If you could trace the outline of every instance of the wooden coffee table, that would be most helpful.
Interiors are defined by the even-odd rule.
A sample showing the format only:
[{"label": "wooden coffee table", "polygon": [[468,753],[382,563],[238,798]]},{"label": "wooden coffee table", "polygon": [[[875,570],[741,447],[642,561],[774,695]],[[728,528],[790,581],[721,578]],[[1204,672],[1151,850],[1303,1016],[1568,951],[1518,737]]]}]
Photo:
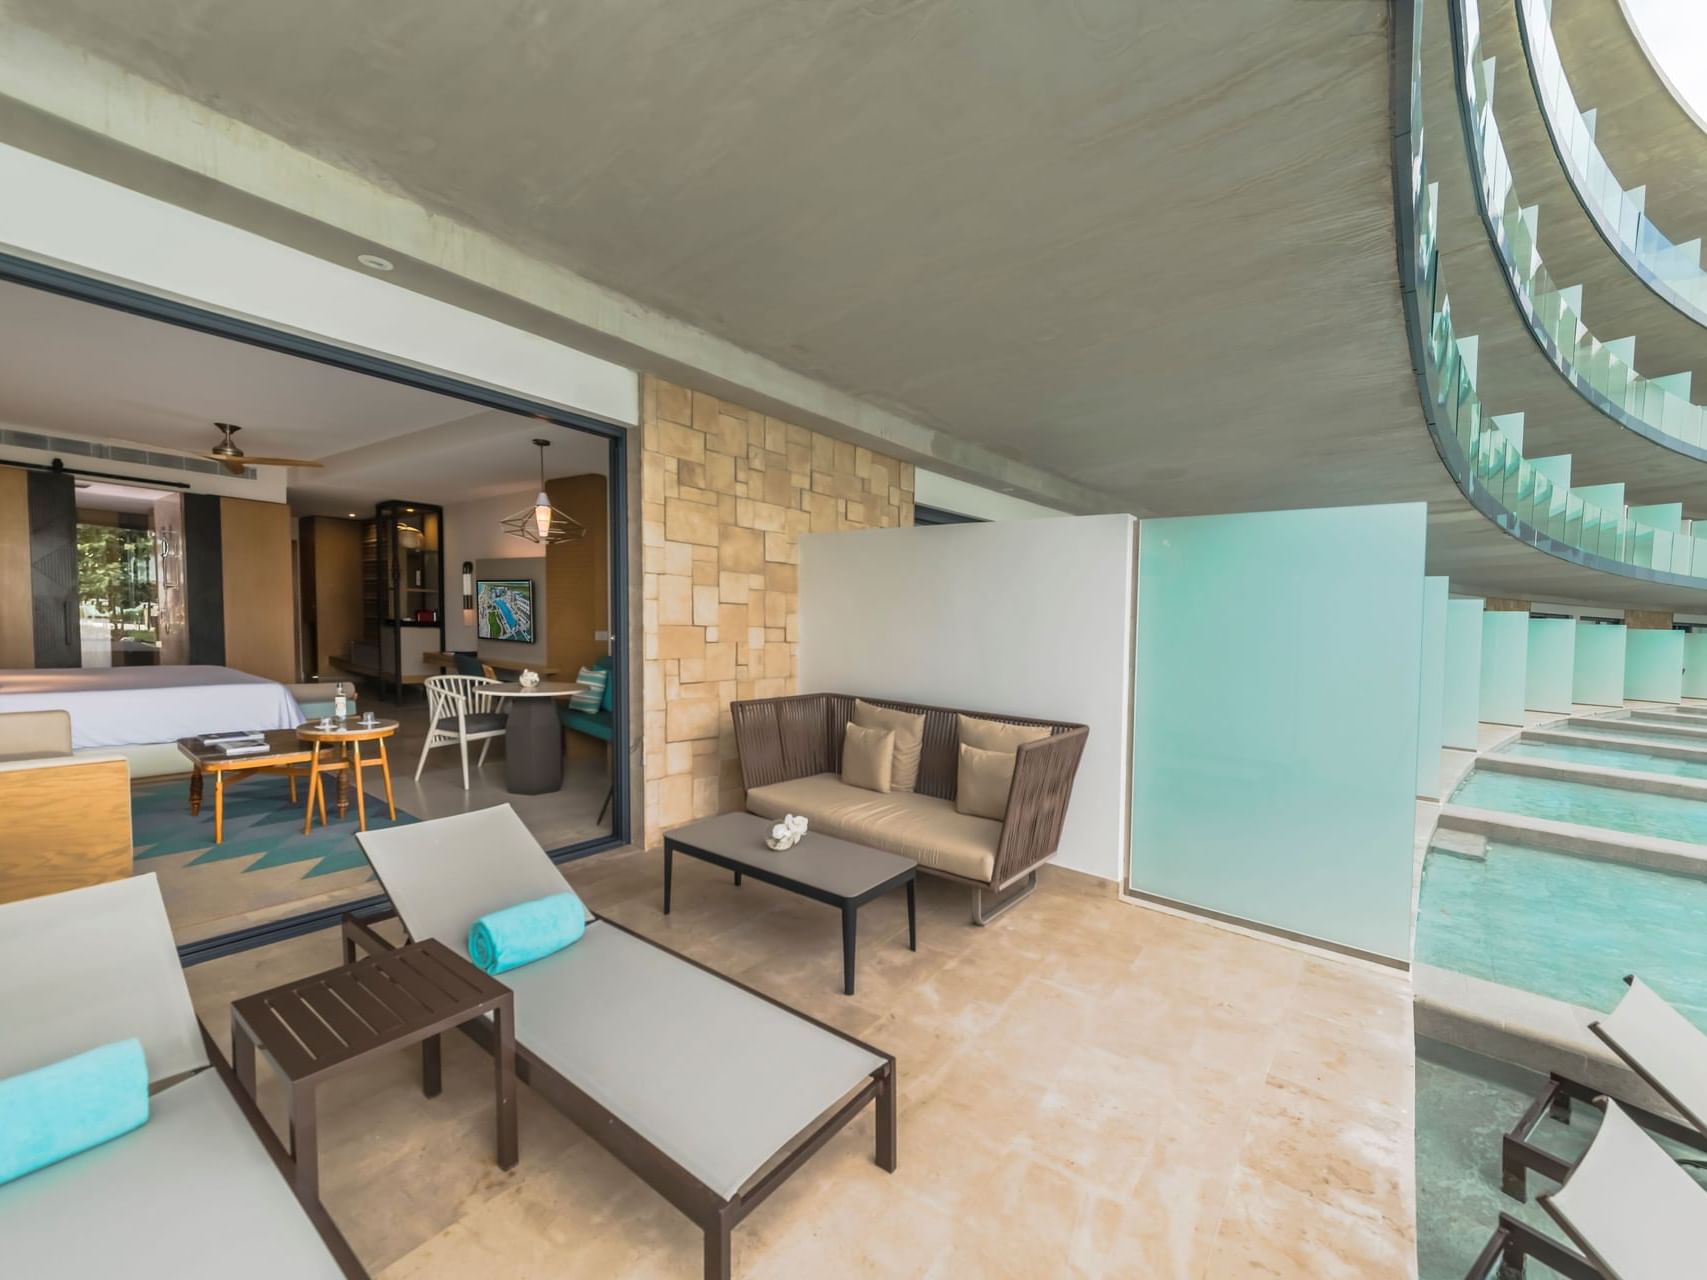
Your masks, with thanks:
[{"label": "wooden coffee table", "polygon": [[[178,739],[177,747],[191,762],[192,769],[189,786],[189,805],[192,816],[199,815],[203,802],[205,777],[211,775],[214,781],[214,837],[216,845],[222,843],[224,796],[228,776],[233,784],[242,776],[266,773],[280,773],[290,778],[290,800],[296,801],[296,777],[308,777],[314,750],[299,739],[295,730],[274,730],[265,733],[267,751],[240,755],[228,755],[218,749],[209,747],[199,738]],[[341,818],[347,811],[348,799],[343,776],[340,772],[337,799],[337,810]]]},{"label": "wooden coffee table", "polygon": [[775,821],[742,812],[696,821],[668,832],[664,839],[663,913],[671,912],[673,856],[678,852],[732,871],[738,887],[744,875],[840,909],[842,917],[844,992],[851,996],[855,990],[857,915],[859,908],[871,900],[904,886],[906,892],[910,949],[917,951],[915,883],[917,865],[907,858],[812,831],[795,847],[778,853],[764,843]]}]

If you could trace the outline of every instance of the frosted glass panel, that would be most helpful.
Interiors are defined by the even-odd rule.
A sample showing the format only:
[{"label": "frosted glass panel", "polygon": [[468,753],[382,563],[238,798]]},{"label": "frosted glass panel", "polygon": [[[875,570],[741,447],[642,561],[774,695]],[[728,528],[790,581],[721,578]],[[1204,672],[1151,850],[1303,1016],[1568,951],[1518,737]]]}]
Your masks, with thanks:
[{"label": "frosted glass panel", "polygon": [[1526,709],[1569,713],[1573,708],[1574,653],[1577,624],[1574,619],[1550,619],[1530,618],[1526,662]]},{"label": "frosted glass panel", "polygon": [[1477,750],[1479,731],[1483,601],[1479,599],[1453,599],[1448,601],[1445,676],[1442,728],[1443,746],[1469,750]]},{"label": "frosted glass panel", "polygon": [[1525,719],[1527,648],[1530,618],[1526,612],[1484,611],[1481,665],[1480,720],[1498,724],[1522,725]]},{"label": "frosted glass panel", "polygon": [[1439,799],[1444,696],[1448,580],[1445,576],[1424,578],[1422,649],[1420,663],[1417,796]]},{"label": "frosted glass panel", "polygon": [[1579,703],[1612,706],[1622,705],[1624,697],[1626,650],[1626,630],[1625,626],[1578,622],[1574,658],[1573,699]]},{"label": "frosted glass panel", "polygon": [[1148,520],[1140,525],[1132,841],[1132,888],[1147,894],[1390,957],[1408,956],[1423,619],[1424,506],[1405,505]]},{"label": "frosted glass panel", "polygon": [[1684,655],[1683,696],[1695,698],[1707,698],[1707,631],[1686,633],[1685,638]]},{"label": "frosted glass panel", "polygon": [[1625,697],[1630,699],[1674,702],[1682,698],[1682,687],[1685,633],[1672,630],[1627,629]]}]

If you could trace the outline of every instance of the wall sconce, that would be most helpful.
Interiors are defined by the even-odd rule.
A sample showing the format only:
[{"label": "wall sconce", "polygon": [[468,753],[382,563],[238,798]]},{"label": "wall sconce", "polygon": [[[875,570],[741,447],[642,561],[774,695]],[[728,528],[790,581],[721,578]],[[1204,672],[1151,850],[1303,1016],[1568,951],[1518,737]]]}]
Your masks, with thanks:
[{"label": "wall sconce", "polygon": [[461,586],[462,608],[465,622],[472,622],[474,618],[474,567],[472,562],[464,561],[461,567]]}]

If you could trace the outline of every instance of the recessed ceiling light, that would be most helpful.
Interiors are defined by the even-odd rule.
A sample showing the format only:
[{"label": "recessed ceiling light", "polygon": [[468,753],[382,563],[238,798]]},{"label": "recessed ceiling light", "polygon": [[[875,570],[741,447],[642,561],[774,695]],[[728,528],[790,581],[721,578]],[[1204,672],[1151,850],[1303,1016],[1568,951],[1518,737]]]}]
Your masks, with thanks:
[{"label": "recessed ceiling light", "polygon": [[357,512],[351,512],[347,514],[349,518],[357,518]]},{"label": "recessed ceiling light", "polygon": [[361,265],[372,270],[383,272],[391,272],[394,268],[393,262],[381,256],[369,253],[364,253],[357,256],[357,262]]}]

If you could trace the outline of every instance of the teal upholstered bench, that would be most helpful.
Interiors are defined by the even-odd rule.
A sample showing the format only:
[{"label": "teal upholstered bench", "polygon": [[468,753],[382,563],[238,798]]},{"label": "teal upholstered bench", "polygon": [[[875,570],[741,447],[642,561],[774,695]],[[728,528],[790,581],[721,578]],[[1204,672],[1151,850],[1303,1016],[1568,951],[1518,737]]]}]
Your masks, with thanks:
[{"label": "teal upholstered bench", "polygon": [[[575,709],[567,699],[559,705],[559,719],[565,729],[600,741],[609,746],[614,740],[614,719],[613,712],[615,685],[614,677],[608,679],[597,711],[588,712]],[[612,657],[602,655],[591,664],[596,669],[602,669],[614,674]],[[614,782],[607,794],[596,821],[602,822],[612,802],[614,791]]]}]

